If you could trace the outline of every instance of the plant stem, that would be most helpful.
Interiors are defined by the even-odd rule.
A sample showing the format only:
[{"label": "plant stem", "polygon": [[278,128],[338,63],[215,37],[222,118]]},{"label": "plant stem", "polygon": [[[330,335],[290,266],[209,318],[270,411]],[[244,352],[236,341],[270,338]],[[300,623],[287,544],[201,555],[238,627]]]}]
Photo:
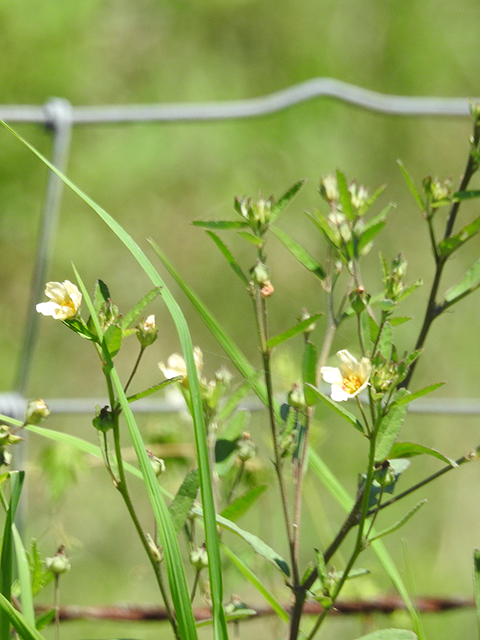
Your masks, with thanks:
[{"label": "plant stem", "polygon": [[55,621],[55,640],[60,640],[60,594],[59,581],[60,575],[56,573],[55,576],[54,599]]},{"label": "plant stem", "polygon": [[124,393],[126,393],[129,386],[135,375],[139,365],[142,357],[145,350],[145,347],[141,346],[140,351],[132,371],[130,376],[124,388]]}]

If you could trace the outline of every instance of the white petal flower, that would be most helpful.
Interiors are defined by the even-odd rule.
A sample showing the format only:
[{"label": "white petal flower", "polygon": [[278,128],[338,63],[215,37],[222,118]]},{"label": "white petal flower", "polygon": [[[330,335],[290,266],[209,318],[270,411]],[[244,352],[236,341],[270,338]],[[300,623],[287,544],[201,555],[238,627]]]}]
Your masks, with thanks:
[{"label": "white petal flower", "polygon": [[[177,353],[170,355],[166,363],[160,362],[158,365],[167,380],[168,379],[179,376],[183,377],[182,383],[187,379],[187,369],[185,361],[183,357]],[[201,349],[198,347],[194,347],[193,354],[196,368],[198,373],[201,373],[203,366],[203,355]]]},{"label": "white petal flower", "polygon": [[50,301],[36,305],[36,310],[40,313],[46,316],[51,316],[56,319],[61,320],[72,318],[76,315],[80,307],[82,299],[82,295],[76,286],[67,280],[62,283],[56,282],[50,282],[46,284],[45,293]]},{"label": "white petal flower", "polygon": [[371,363],[368,358],[363,357],[359,363],[347,350],[342,350],[336,353],[339,363],[339,368],[329,367],[322,367],[321,372],[323,379],[328,383],[332,385],[331,392],[331,398],[336,401],[345,401],[358,395],[367,386],[371,371]]}]

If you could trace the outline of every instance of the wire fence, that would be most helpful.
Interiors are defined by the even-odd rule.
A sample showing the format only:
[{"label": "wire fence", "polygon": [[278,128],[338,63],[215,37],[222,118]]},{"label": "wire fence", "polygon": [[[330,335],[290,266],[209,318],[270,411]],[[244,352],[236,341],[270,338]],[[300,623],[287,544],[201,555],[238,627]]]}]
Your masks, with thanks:
[{"label": "wire fence", "polygon": [[[74,107],[65,99],[53,98],[43,106],[0,105],[0,118],[9,124],[22,123],[36,123],[46,128],[52,135],[51,163],[62,172],[66,172],[74,127],[86,125],[139,123],[155,123],[221,121],[266,116],[313,99],[332,98],[359,108],[390,115],[435,117],[470,117],[469,98],[438,98],[386,95],[330,78],[315,78],[268,95],[247,100],[184,104],[169,104],[81,107]],[[49,171],[45,192],[25,330],[18,362],[13,392],[0,394],[0,413],[21,419],[25,410],[25,396],[38,335],[39,319],[34,307],[41,297],[53,254],[63,192],[63,183],[54,172]],[[441,399],[416,402],[410,410],[422,413],[461,414],[480,414],[480,401],[459,399]],[[95,403],[106,405],[106,400],[93,398],[47,399],[49,407],[56,413],[90,413]],[[176,412],[182,407],[174,402],[165,400],[147,400],[136,403],[135,410],[139,412]],[[246,402],[246,408],[253,410],[263,407],[254,398]]]}]

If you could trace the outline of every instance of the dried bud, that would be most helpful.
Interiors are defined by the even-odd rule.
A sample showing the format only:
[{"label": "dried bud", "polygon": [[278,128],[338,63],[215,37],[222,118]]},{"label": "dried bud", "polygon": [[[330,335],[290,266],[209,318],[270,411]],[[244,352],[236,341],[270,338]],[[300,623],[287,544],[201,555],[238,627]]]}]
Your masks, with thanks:
[{"label": "dried bud", "polygon": [[154,315],[150,315],[145,319],[141,321],[137,327],[137,332],[136,334],[142,348],[145,348],[149,346],[154,343],[157,338],[158,334],[158,328],[156,324]]},{"label": "dried bud", "polygon": [[65,553],[65,547],[62,543],[59,548],[56,554],[52,557],[47,557],[45,560],[45,566],[47,570],[56,575],[64,573],[70,570],[71,566],[70,562]]},{"label": "dried bud", "polygon": [[146,533],[146,537],[148,544],[149,547],[155,559],[160,563],[164,560],[163,548],[155,543],[155,542],[152,537],[149,533]]},{"label": "dried bud", "polygon": [[[308,339],[311,333],[315,330],[316,326],[316,322],[312,322],[312,324],[308,325],[304,332],[305,337]],[[299,321],[304,321],[310,318],[311,316],[307,309],[303,308],[299,318],[298,317]]]},{"label": "dried bud", "polygon": [[25,422],[26,425],[38,425],[44,421],[51,413],[44,401],[41,399],[36,399],[28,402],[26,411]]},{"label": "dried bud", "polygon": [[96,416],[92,422],[93,426],[98,430],[105,433],[110,430],[114,426],[115,422],[115,417],[114,413],[110,410],[108,406],[101,408],[97,404],[96,409]]}]

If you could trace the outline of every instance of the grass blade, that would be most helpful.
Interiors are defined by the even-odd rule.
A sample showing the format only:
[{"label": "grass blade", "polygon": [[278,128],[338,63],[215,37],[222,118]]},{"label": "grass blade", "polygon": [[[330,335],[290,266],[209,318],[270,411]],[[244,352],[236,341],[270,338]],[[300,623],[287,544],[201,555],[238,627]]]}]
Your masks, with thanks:
[{"label": "grass blade", "polygon": [[27,555],[20,535],[14,523],[12,529],[15,551],[17,569],[21,595],[22,612],[27,622],[33,627],[35,627],[35,615],[33,603],[33,597],[31,583],[30,569]]},{"label": "grass blade", "polygon": [[[4,595],[0,593],[0,607],[2,614],[4,614],[17,631],[22,640],[45,640],[44,636],[28,623],[25,617],[13,607],[11,603]],[[7,636],[0,636],[2,640],[10,637],[9,633]]]}]

